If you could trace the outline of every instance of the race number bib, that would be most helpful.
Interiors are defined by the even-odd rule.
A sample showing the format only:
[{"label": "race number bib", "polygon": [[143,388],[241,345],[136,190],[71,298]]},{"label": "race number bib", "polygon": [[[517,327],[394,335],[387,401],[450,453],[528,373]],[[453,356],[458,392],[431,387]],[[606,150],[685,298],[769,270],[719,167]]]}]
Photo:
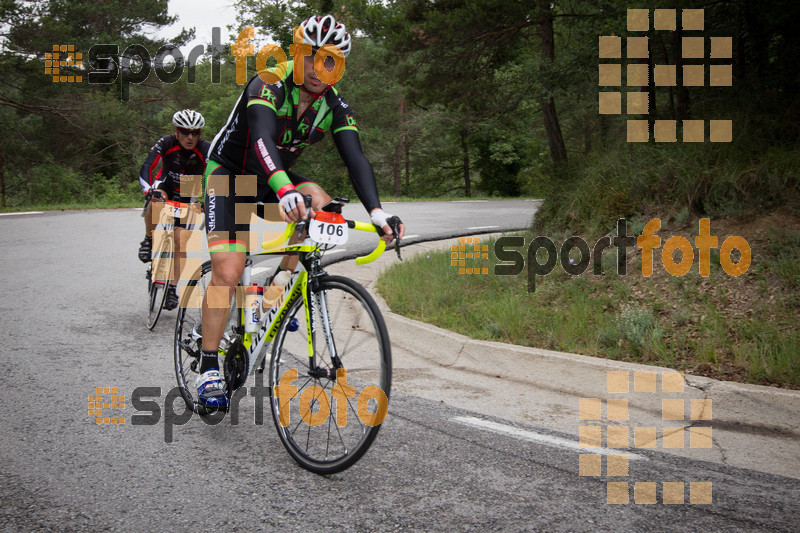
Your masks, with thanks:
[{"label": "race number bib", "polygon": [[338,245],[346,243],[348,238],[348,227],[344,218],[339,214],[334,213],[318,212],[313,220],[311,220],[309,228],[309,235],[312,240],[320,243]]},{"label": "race number bib", "polygon": [[172,210],[171,216],[178,218],[182,218],[185,216],[186,212],[186,208],[184,207],[173,205],[169,205]]}]

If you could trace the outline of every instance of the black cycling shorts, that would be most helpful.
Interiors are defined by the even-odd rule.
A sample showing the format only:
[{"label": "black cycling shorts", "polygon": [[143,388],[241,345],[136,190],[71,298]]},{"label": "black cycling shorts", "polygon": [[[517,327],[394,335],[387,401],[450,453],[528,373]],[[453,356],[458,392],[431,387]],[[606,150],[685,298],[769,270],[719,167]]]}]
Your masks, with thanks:
[{"label": "black cycling shorts", "polygon": [[[252,213],[258,213],[258,201],[267,204],[279,202],[276,194],[265,182],[261,182],[255,175],[236,175],[217,163],[209,161],[206,177],[205,192],[205,204],[206,226],[209,252],[234,251],[247,252],[250,239],[250,222]],[[316,182],[291,171],[286,171],[295,188],[300,189]]]}]

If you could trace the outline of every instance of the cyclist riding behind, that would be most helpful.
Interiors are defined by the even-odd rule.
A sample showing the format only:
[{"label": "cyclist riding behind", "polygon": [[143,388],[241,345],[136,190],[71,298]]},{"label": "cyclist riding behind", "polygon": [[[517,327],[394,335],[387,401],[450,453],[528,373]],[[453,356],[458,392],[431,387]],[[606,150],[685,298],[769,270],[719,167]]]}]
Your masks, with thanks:
[{"label": "cyclist riding behind", "polygon": [[[296,30],[306,44],[311,46],[311,55],[302,56],[303,84],[296,84],[293,74],[294,61],[288,61],[283,79],[270,85],[256,75],[248,82],[236,103],[227,123],[212,141],[205,177],[205,202],[208,246],[211,254],[212,274],[209,286],[226,287],[228,302],[243,272],[249,243],[249,218],[241,216],[241,212],[251,209],[258,201],[280,204],[286,222],[300,222],[308,216],[302,195],[311,195],[311,215],[331,201],[331,197],[314,181],[289,170],[306,147],[322,140],[326,132],[330,131],[335,145],[348,170],[352,185],[374,224],[385,232],[382,238],[389,243],[395,238],[389,224],[398,224],[399,238],[403,236],[406,227],[396,218],[382,210],[371,165],[362,152],[357,125],[351,108],[336,89],[320,80],[315,71],[315,53],[324,45],[335,45],[344,57],[351,51],[351,39],[344,26],[330,15],[307,18]],[[225,408],[227,403],[220,378],[217,354],[228,313],[228,306],[208,306],[209,288],[203,300],[202,319],[202,352],[200,372],[196,383],[199,401],[208,408]],[[298,260],[296,256],[285,256],[277,270],[294,270]],[[252,188],[237,187],[236,175],[256,178]],[[332,72],[336,63],[333,57],[328,57],[316,67]]]},{"label": "cyclist riding behind", "polygon": [[[145,263],[151,260],[153,231],[156,225],[152,214],[153,206],[152,197],[159,201],[170,200],[190,203],[193,197],[181,194],[181,180],[188,180],[183,186],[185,192],[192,180],[183,176],[202,176],[205,170],[210,142],[199,137],[205,122],[203,116],[197,111],[185,109],[173,114],[172,122],[175,127],[175,133],[165,136],[158,140],[151,149],[140,171],[139,181],[146,195],[145,219],[146,233],[144,240],[140,244],[138,258]],[[181,230],[187,225],[176,218],[174,240],[176,250],[173,270],[164,308],[168,310],[176,308],[179,302],[175,285],[179,277],[181,261],[185,255],[185,240],[189,238],[189,232]]]}]

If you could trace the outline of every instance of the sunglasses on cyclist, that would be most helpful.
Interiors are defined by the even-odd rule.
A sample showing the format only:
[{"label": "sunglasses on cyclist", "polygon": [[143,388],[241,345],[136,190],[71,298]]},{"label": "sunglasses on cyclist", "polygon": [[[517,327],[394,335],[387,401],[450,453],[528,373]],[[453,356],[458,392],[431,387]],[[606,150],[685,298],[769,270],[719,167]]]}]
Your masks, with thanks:
[{"label": "sunglasses on cyclist", "polygon": [[177,128],[178,132],[185,136],[198,136],[201,134],[201,130],[190,130],[182,128]]}]

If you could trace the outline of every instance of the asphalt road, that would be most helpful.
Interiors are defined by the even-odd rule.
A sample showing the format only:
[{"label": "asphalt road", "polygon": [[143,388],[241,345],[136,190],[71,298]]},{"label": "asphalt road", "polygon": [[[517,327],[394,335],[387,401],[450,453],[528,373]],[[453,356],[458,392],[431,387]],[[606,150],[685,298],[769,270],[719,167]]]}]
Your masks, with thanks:
[{"label": "asphalt road", "polygon": [[[173,312],[167,312],[152,333],[145,328],[146,285],[143,265],[135,258],[143,222],[134,210],[0,216],[0,262],[5,278],[0,288],[1,351],[0,426],[0,529],[7,531],[133,531],[172,530],[388,531],[401,530],[438,531],[796,531],[800,523],[800,481],[640,450],[630,462],[630,480],[655,482],[657,504],[631,504],[607,505],[606,482],[612,478],[578,476],[577,436],[555,433],[395,391],[388,416],[373,446],[361,461],[345,472],[324,478],[298,468],[282,447],[265,406],[264,425],[255,425],[252,397],[243,402],[238,426],[227,418],[214,427],[196,417],[179,426],[167,414],[173,405],[165,399],[175,383],[171,349]],[[419,239],[487,226],[486,231],[527,226],[536,206],[530,202],[470,203],[387,204],[386,210],[402,217]],[[161,387],[159,422],[151,426],[131,424],[132,406],[106,413],[126,418],[126,425],[97,425],[87,412],[87,398],[99,387],[114,387],[129,399],[134,388]],[[685,482],[685,505],[662,504],[662,482]],[[689,482],[713,483],[713,505],[690,504]],[[177,399],[173,411],[183,413],[182,403]]]}]

